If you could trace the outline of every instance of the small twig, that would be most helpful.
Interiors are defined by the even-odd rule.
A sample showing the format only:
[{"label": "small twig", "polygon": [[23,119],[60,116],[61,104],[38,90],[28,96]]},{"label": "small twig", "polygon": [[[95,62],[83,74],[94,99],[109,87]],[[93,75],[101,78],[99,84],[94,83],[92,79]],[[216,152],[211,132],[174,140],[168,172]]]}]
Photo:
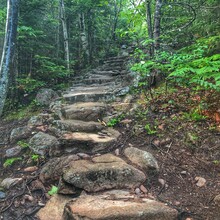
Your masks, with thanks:
[{"label": "small twig", "polygon": [[173,142],[172,141],[169,145],[166,153],[169,153],[171,146]]}]

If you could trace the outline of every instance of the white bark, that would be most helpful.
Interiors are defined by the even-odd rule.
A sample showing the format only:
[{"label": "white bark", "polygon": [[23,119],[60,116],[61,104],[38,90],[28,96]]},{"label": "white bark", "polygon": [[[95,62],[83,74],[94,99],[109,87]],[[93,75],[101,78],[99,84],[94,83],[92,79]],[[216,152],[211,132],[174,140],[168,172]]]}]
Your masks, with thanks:
[{"label": "white bark", "polygon": [[0,117],[2,114],[3,110],[7,96],[9,84],[9,81],[12,76],[11,74],[13,65],[12,64],[15,51],[15,46],[17,30],[18,14],[18,8],[19,0],[8,0],[7,3],[7,14],[5,30],[5,37],[1,60],[0,69]]},{"label": "white bark", "polygon": [[62,0],[60,0],[60,16],[62,23],[63,30],[64,44],[65,58],[67,66],[67,69],[70,70],[70,61],[69,44],[68,33],[66,21],[65,14],[65,8],[64,1]]}]

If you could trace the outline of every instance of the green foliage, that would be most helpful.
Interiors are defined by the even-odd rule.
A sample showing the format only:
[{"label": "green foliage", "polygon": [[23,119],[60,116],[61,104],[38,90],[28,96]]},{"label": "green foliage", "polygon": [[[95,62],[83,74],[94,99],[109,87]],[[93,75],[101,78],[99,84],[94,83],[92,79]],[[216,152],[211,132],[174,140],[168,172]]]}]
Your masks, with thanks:
[{"label": "green foliage", "polygon": [[122,114],[118,116],[109,120],[107,123],[108,128],[109,127],[113,127],[120,123],[120,121],[124,119],[125,115],[123,114]]},{"label": "green foliage", "polygon": [[20,91],[24,91],[24,92],[29,94],[33,92],[35,92],[41,88],[42,87],[46,85],[46,83],[45,82],[34,79],[27,77],[25,78],[18,78],[17,81],[17,86]]},{"label": "green foliage", "polygon": [[37,154],[33,154],[32,153],[31,158],[33,162],[38,162],[38,161],[41,157],[41,156]]},{"label": "green foliage", "polygon": [[4,169],[5,168],[12,166],[16,161],[20,161],[23,159],[20,157],[16,157],[18,158],[10,158],[5,161],[3,165]]},{"label": "green foliage", "polygon": [[57,187],[53,185],[50,191],[48,191],[48,194],[51,196],[55,194],[57,194],[58,190],[58,187]]},{"label": "green foliage", "polygon": [[[35,58],[36,66],[38,67],[36,70],[37,76],[46,81],[50,82],[50,83],[55,82],[60,79],[65,79],[68,75],[69,77],[69,73],[63,65],[59,65],[54,62],[50,57],[36,55]],[[52,82],[51,81],[52,79]]]},{"label": "green foliage", "polygon": [[169,76],[168,79],[182,85],[187,86],[193,86],[197,89],[213,89],[219,91],[220,89],[220,54],[214,54],[220,47],[219,40],[220,42],[220,36],[215,36],[211,37],[198,40],[198,41],[190,46],[185,47],[175,53],[170,53],[163,51],[156,54],[154,58],[150,59],[144,58],[144,54],[139,52],[139,58],[142,60],[139,62],[134,64],[131,68],[131,70],[138,72],[140,76],[139,85],[141,87],[148,85],[147,78],[154,72],[162,74],[165,76]]},{"label": "green foliage", "polygon": [[28,148],[29,147],[29,143],[25,142],[27,141],[21,140],[17,142],[17,146],[18,145],[23,148]]},{"label": "green foliage", "polygon": [[150,135],[158,133],[157,132],[156,128],[155,126],[153,130],[150,125],[150,124],[147,123],[144,128],[145,128],[145,129],[148,135],[149,134]]},{"label": "green foliage", "polygon": [[189,120],[192,121],[198,121],[205,120],[206,118],[206,116],[200,114],[200,113],[199,109],[192,109],[188,114],[187,112],[183,114],[183,119]]}]

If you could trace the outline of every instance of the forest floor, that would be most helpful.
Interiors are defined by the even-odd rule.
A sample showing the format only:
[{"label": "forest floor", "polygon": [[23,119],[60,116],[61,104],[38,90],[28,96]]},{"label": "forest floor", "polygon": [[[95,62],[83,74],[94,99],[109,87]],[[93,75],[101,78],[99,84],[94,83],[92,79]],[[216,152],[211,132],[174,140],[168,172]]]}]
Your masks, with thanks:
[{"label": "forest floor", "polygon": [[[158,175],[149,176],[145,186],[151,196],[175,208],[181,213],[180,219],[187,220],[215,220],[220,219],[220,213],[213,200],[216,196],[220,194],[220,131],[218,114],[219,100],[219,96],[214,93],[209,93],[202,91],[196,93],[184,88],[177,87],[168,93],[157,88],[153,93],[153,97],[148,100],[144,96],[138,99],[139,107],[132,116],[127,116],[115,126],[123,135],[122,142],[117,144],[122,148],[132,145],[141,149],[145,149],[151,152],[156,158],[160,167],[160,171]],[[21,195],[28,194],[28,187],[24,188],[21,184],[9,192],[5,200],[0,201],[0,213],[4,211],[4,216],[8,216],[8,220],[13,219],[14,213],[21,209],[20,214],[26,219],[34,219],[33,215],[40,205],[29,201],[28,204],[18,200],[22,200]],[[26,165],[25,157],[22,162],[16,163],[9,168],[5,169],[2,166],[4,161],[3,156],[7,146],[1,146],[1,163],[0,171],[3,176],[12,177],[23,176],[28,175],[20,170]],[[7,136],[13,128],[20,126],[26,123],[26,119],[18,121],[0,121],[0,134]],[[202,105],[208,105],[212,107],[210,111],[202,111]],[[48,196],[42,194],[42,191],[32,195],[39,196],[47,200]],[[30,181],[37,180],[37,176],[28,178]],[[38,161],[37,166],[43,165]],[[49,189],[50,186],[44,186]],[[11,199],[7,202],[6,200]]]}]

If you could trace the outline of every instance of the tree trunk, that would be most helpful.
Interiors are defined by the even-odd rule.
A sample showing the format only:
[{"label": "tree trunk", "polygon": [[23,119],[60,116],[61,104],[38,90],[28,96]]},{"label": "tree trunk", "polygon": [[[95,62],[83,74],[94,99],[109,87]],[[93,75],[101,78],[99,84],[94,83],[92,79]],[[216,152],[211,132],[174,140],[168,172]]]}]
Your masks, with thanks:
[{"label": "tree trunk", "polygon": [[154,17],[154,49],[157,50],[160,48],[160,42],[158,41],[160,41],[159,37],[160,39],[160,28],[161,14],[162,0],[156,0],[155,12]]},{"label": "tree trunk", "polygon": [[79,20],[80,34],[82,46],[83,52],[85,63],[88,63],[90,55],[89,53],[88,42],[88,38],[86,32],[85,20],[85,16],[83,12],[79,13]]},{"label": "tree trunk", "polygon": [[65,14],[65,10],[64,1],[62,0],[60,0],[60,16],[62,23],[63,30],[64,44],[65,57],[67,68],[69,71],[70,69],[70,58],[69,47],[69,43],[68,34],[66,21]]},{"label": "tree trunk", "polygon": [[150,47],[149,54],[150,52],[150,57],[153,57],[154,55],[154,50],[153,35],[152,20],[151,5],[151,0],[147,0],[146,3],[146,18],[148,30],[148,36],[151,42],[150,43]]},{"label": "tree trunk", "polygon": [[13,68],[13,62],[15,55],[15,47],[17,31],[18,16],[18,12],[19,0],[8,0],[7,3],[7,14],[5,31],[5,35],[4,46],[3,46],[1,62],[0,67],[0,117],[2,114],[5,103],[5,99],[6,100],[9,87],[9,83],[12,78],[14,73],[12,72]]}]

